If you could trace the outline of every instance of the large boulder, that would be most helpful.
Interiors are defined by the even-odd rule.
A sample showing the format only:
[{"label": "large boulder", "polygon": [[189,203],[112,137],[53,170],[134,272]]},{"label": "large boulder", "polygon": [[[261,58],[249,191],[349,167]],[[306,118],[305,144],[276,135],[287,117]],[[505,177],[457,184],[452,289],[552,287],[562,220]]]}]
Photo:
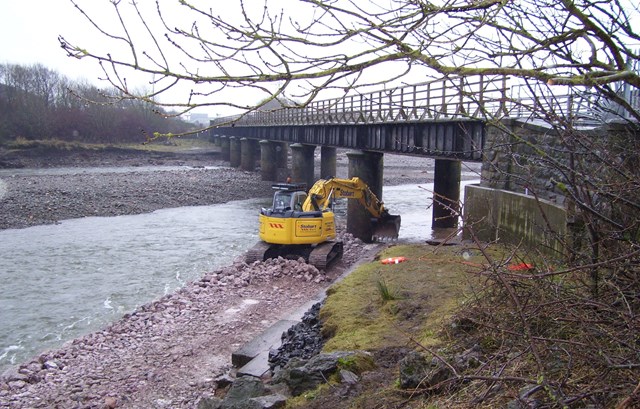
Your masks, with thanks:
[{"label": "large boulder", "polygon": [[280,394],[274,393],[264,385],[260,379],[254,377],[246,376],[235,379],[223,400],[217,397],[202,397],[198,403],[197,409],[279,409],[285,406],[287,398]]},{"label": "large boulder", "polygon": [[295,358],[291,359],[287,365],[274,376],[274,383],[284,383],[288,388],[292,396],[297,396],[307,391],[315,389],[320,385],[328,382],[329,379],[340,370],[347,370],[356,374],[375,368],[372,355],[364,351],[339,351],[337,352],[319,354],[307,360]]},{"label": "large boulder", "polygon": [[244,376],[236,379],[227,393],[222,406],[224,408],[232,408],[237,404],[248,399],[266,395],[270,393],[269,392],[261,380],[257,378],[249,376]]},{"label": "large boulder", "polygon": [[421,388],[427,388],[435,386],[448,379],[454,375],[450,367],[444,364],[435,357],[429,360],[423,355],[415,351],[411,351],[399,362],[399,375],[400,387],[404,389]]}]

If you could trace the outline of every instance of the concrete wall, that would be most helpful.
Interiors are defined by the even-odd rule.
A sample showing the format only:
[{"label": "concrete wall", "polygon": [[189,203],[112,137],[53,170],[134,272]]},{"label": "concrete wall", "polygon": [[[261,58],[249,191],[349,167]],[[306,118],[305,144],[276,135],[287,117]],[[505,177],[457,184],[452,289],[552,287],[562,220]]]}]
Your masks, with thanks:
[{"label": "concrete wall", "polygon": [[[581,128],[575,132],[566,131],[561,133],[542,121],[507,119],[487,127],[480,187],[471,187],[467,189],[464,212],[468,223],[477,223],[474,228],[482,240],[496,240],[513,244],[523,243],[556,253],[562,251],[562,240],[572,246],[580,246],[580,237],[585,234],[579,208],[565,194],[572,194],[572,168],[579,177],[593,177],[597,183],[619,180],[617,173],[607,174],[601,173],[615,171],[610,163],[604,166],[598,155],[603,151],[611,158],[617,158],[628,167],[635,163],[629,160],[629,148],[637,139],[636,130],[627,124],[614,122],[595,127]],[[626,214],[634,211],[613,200],[607,206],[604,199],[599,210],[614,220],[623,220]],[[582,197],[591,195],[589,184],[578,178],[579,192]],[[568,220],[572,221],[571,228],[567,228]]]},{"label": "concrete wall", "polygon": [[558,189],[557,182],[563,181],[564,176],[558,173],[557,167],[549,165],[552,161],[569,162],[565,141],[553,128],[541,122],[528,122],[509,119],[501,121],[500,127],[488,126],[487,130],[482,170],[482,186],[520,193],[525,193],[535,191],[536,196],[558,204],[564,204],[566,199],[562,191]]},{"label": "concrete wall", "polygon": [[496,241],[516,245],[521,244],[528,248],[535,248],[548,255],[561,256],[566,253],[563,244],[566,240],[567,230],[567,219],[564,207],[545,200],[537,200],[532,196],[474,185],[469,185],[465,188],[464,221],[464,229],[463,238],[471,239],[471,228],[473,233],[479,240],[487,242]]}]

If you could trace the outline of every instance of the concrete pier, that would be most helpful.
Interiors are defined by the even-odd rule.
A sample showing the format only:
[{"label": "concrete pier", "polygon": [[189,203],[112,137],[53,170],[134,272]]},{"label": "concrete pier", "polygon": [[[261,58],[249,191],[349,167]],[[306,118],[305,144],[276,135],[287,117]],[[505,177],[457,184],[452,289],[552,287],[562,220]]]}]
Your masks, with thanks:
[{"label": "concrete pier", "polygon": [[253,172],[251,171],[255,171],[256,165],[257,142],[255,139],[243,138],[241,140],[241,155],[240,168],[243,170]]},{"label": "concrete pier", "polygon": [[315,183],[314,166],[314,152],[316,147],[315,145],[293,144],[290,146],[292,153],[292,170],[291,174],[292,182],[301,183],[299,182],[306,183],[308,190]]},{"label": "concrete pier", "polygon": [[[383,171],[383,154],[378,152],[364,151],[355,151],[347,153],[349,161],[348,164],[348,178],[357,177],[363,180],[377,197],[382,201]],[[347,232],[352,234],[363,241],[369,243],[372,241],[373,230],[371,220],[372,215],[362,207],[362,205],[356,200],[349,200],[347,210]]]},{"label": "concrete pier", "polygon": [[435,164],[434,187],[432,222],[432,228],[452,228],[457,227],[458,223],[460,191],[461,167],[461,162],[459,161],[436,159]]},{"label": "concrete pier", "polygon": [[335,147],[321,146],[320,174],[320,178],[325,179],[336,176],[336,166],[337,150]]},{"label": "concrete pier", "polygon": [[225,161],[230,161],[230,142],[229,137],[220,135],[222,136],[219,136],[221,151],[221,159]]},{"label": "concrete pier", "polygon": [[276,158],[277,151],[276,150],[277,144],[266,140],[262,140],[259,142],[260,148],[261,178],[262,180],[269,181],[277,181],[277,172],[278,168]]},{"label": "concrete pier", "polygon": [[240,166],[241,158],[241,145],[240,140],[236,137],[229,137],[230,151],[230,166],[236,168]]},{"label": "concrete pier", "polygon": [[276,143],[276,167],[279,169],[288,169],[288,162],[289,144],[286,142],[273,142]]}]

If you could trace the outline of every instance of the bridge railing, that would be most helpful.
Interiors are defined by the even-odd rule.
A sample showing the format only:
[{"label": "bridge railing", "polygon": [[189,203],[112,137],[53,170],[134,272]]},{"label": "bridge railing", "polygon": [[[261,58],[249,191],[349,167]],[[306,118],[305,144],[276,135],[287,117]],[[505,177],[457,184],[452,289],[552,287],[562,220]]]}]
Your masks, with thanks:
[{"label": "bridge railing", "polygon": [[[543,83],[508,85],[508,76],[489,76],[479,75],[471,77],[453,77],[417,84],[313,102],[304,107],[281,108],[269,111],[254,111],[246,114],[215,119],[215,123],[238,126],[261,126],[363,124],[438,121],[438,120],[481,119],[508,117],[515,118],[557,117],[572,122],[590,123],[599,122],[617,116],[624,116],[626,112],[617,105],[592,92],[588,88],[555,86],[548,86]],[[625,93],[624,98],[633,107],[640,110],[640,92],[634,91]]]},{"label": "bridge railing", "polygon": [[222,123],[232,122],[237,126],[311,125],[342,124],[361,124],[420,121],[469,117],[474,118],[484,118],[497,115],[506,111],[508,89],[506,76],[487,76],[482,75],[473,77],[456,77],[372,92],[313,102],[302,108],[284,108],[271,111],[258,111],[239,116],[219,118],[215,122]]},{"label": "bridge railing", "polygon": [[[521,86],[516,86],[511,89],[513,95],[508,105],[507,111],[509,117],[533,119],[537,118],[548,119],[558,118],[565,122],[585,126],[601,124],[610,120],[627,119],[631,118],[630,112],[619,104],[586,87],[540,87],[533,92],[529,87]],[[633,109],[640,112],[640,94],[639,90],[627,91],[619,90],[618,95]]]}]

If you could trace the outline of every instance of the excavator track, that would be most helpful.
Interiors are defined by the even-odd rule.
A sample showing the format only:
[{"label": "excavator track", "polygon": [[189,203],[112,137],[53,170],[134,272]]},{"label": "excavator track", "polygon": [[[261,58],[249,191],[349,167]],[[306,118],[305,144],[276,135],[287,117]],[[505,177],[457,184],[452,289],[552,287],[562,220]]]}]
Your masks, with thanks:
[{"label": "excavator track", "polygon": [[308,262],[319,270],[323,270],[335,260],[343,255],[343,244],[340,240],[336,242],[327,242],[319,244],[311,251]]},{"label": "excavator track", "polygon": [[271,245],[263,241],[260,241],[253,246],[253,247],[248,250],[245,256],[245,263],[250,264],[256,261],[263,261],[266,253],[270,249]]}]

